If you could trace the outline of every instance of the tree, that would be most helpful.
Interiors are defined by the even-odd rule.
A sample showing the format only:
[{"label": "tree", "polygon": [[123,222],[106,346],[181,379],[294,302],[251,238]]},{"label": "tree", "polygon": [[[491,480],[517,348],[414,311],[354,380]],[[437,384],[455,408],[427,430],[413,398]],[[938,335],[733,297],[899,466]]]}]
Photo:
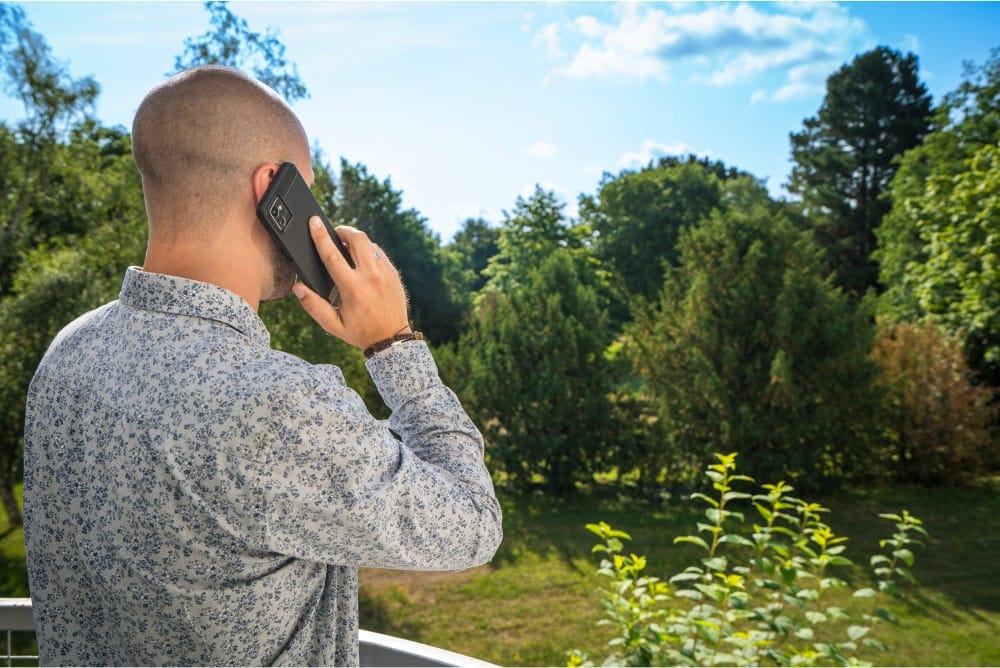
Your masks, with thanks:
[{"label": "tree", "polygon": [[875,366],[867,357],[873,331],[871,302],[865,299],[858,310],[824,275],[821,252],[807,233],[798,229],[784,214],[776,215],[763,186],[746,177],[726,183],[726,195],[733,203],[683,232],[678,243],[679,263],[667,271],[658,304],[640,310],[628,331],[639,371],[656,406],[666,440],[662,445],[673,464],[668,473],[675,478],[690,474],[714,451],[738,451],[750,474],[761,479],[786,479],[799,487],[820,485],[856,475],[865,468],[873,417]]},{"label": "tree", "polygon": [[463,224],[462,228],[444,248],[443,252],[447,262],[446,279],[453,300],[463,313],[468,313],[474,303],[474,295],[484,287],[487,281],[484,271],[490,261],[499,251],[499,229],[480,218],[469,218]]},{"label": "tree", "polygon": [[614,381],[604,351],[609,342],[607,317],[596,288],[596,274],[588,275],[569,249],[553,250],[526,271],[523,279],[509,291],[487,291],[480,302],[469,331],[461,339],[459,349],[467,368],[467,379],[459,390],[486,437],[490,460],[514,485],[529,486],[537,474],[546,490],[560,495],[573,491],[575,483],[590,481],[593,473],[612,461],[618,427],[608,395]]},{"label": "tree", "polygon": [[615,283],[622,287],[620,299],[638,295],[648,301],[655,300],[661,286],[666,267],[677,263],[676,243],[681,231],[693,225],[721,205],[722,183],[741,173],[720,163],[689,156],[685,159],[665,158],[638,171],[624,171],[613,177],[607,173],[602,179],[596,196],[582,196],[580,205],[581,219],[594,233],[594,254],[606,263],[615,276]]},{"label": "tree", "polygon": [[56,163],[57,147],[76,125],[90,118],[100,88],[91,77],[73,79],[64,64],[55,59],[43,37],[32,29],[21,8],[14,5],[0,4],[0,63],[3,92],[23,104],[25,116],[14,128],[3,127],[4,176],[0,179],[0,197],[7,204],[0,213],[0,296],[7,292],[20,255],[37,242],[59,232],[47,228],[31,212],[38,207],[37,196],[45,195],[49,187],[49,174]]},{"label": "tree", "polygon": [[22,102],[26,116],[12,128],[0,123],[0,151],[5,167],[0,178],[0,195],[7,204],[0,212],[0,322],[5,323],[0,336],[0,499],[13,525],[21,521],[13,490],[19,476],[22,456],[24,404],[28,384],[49,341],[64,323],[118,292],[105,280],[111,267],[120,281],[121,266],[116,261],[128,257],[127,265],[139,261],[145,243],[143,205],[139,179],[131,157],[128,135],[120,129],[103,127],[89,117],[99,89],[92,77],[73,79],[64,65],[55,59],[42,36],[32,30],[19,6],[0,5],[0,63],[3,73],[3,92]]},{"label": "tree", "polygon": [[897,174],[887,193],[893,207],[878,231],[881,279],[888,289],[881,299],[881,311],[898,320],[922,321],[931,317],[953,333],[962,333],[971,365],[987,383],[1000,388],[1000,252],[997,240],[1000,236],[1000,119],[1000,49],[995,50],[983,67],[967,65],[964,82],[945,98],[936,115],[937,129],[926,136],[924,143],[903,155]]},{"label": "tree", "polygon": [[878,47],[855,58],[850,65],[845,65],[828,79],[826,95],[817,115],[804,121],[804,130],[791,134],[793,167],[788,187],[790,192],[800,195],[805,212],[814,225],[816,239],[827,251],[830,268],[836,272],[838,284],[857,297],[878,284],[878,268],[872,257],[876,244],[875,231],[890,207],[883,195],[896,171],[894,159],[920,143],[929,128],[931,104],[927,89],[918,77],[918,59],[913,53],[904,55],[886,47]]},{"label": "tree", "polygon": [[579,228],[574,228],[564,214],[565,205],[554,192],[545,190],[538,185],[529,198],[519,196],[512,211],[504,213],[504,219],[500,226],[497,242],[498,251],[491,257],[483,274],[487,279],[483,293],[493,291],[507,292],[524,283],[527,276],[534,268],[538,267],[552,254],[560,249],[580,250],[583,245]]},{"label": "tree", "polygon": [[259,80],[269,86],[290,103],[308,97],[308,91],[298,75],[297,66],[284,58],[286,48],[276,32],[269,26],[263,34],[251,31],[246,20],[236,16],[223,1],[209,1],[204,4],[210,16],[211,29],[199,37],[184,39],[185,51],[175,58],[175,72],[199,65],[225,65],[248,70]]}]

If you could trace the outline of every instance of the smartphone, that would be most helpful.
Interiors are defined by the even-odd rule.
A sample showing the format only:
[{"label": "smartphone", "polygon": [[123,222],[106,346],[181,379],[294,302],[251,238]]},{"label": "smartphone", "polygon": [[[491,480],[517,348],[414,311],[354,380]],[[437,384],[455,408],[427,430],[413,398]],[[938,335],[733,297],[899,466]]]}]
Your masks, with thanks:
[{"label": "smartphone", "polygon": [[281,164],[256,209],[259,220],[268,229],[281,251],[292,261],[302,282],[331,303],[335,303],[340,294],[317,252],[310,234],[308,222],[312,216],[318,216],[326,227],[334,243],[352,268],[355,266],[348,250],[338,236],[313,195],[309,187],[293,163],[287,162]]}]

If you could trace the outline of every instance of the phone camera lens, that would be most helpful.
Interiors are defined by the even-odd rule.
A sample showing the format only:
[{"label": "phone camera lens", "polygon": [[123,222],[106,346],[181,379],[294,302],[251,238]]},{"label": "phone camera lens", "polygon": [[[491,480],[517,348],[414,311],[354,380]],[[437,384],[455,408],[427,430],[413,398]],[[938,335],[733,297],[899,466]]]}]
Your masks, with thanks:
[{"label": "phone camera lens", "polygon": [[272,205],[269,211],[271,219],[275,226],[279,230],[284,230],[288,223],[290,218],[290,213],[282,200],[278,199]]}]

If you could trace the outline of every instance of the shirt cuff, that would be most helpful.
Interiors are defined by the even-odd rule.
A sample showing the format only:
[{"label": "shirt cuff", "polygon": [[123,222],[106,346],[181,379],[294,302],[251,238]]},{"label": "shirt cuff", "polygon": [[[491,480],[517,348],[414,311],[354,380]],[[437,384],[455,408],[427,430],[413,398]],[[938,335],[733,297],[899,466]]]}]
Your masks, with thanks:
[{"label": "shirt cuff", "polygon": [[436,364],[428,346],[424,341],[413,340],[397,344],[375,354],[366,361],[366,366],[380,395],[390,410],[394,411],[407,400],[428,387],[440,384]]}]

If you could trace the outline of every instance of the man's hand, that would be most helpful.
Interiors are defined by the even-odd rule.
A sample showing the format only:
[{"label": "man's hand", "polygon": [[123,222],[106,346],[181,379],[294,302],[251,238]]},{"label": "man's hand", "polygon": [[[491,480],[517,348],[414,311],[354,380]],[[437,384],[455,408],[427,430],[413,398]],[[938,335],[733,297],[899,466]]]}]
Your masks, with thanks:
[{"label": "man's hand", "polygon": [[364,232],[348,226],[338,226],[335,231],[347,247],[356,266],[352,268],[334,244],[325,227],[317,216],[310,219],[310,232],[318,253],[341,295],[340,305],[335,307],[303,284],[295,283],[293,291],[308,314],[327,332],[361,349],[400,333],[409,331],[407,298],[398,272],[380,248],[370,240]]}]

